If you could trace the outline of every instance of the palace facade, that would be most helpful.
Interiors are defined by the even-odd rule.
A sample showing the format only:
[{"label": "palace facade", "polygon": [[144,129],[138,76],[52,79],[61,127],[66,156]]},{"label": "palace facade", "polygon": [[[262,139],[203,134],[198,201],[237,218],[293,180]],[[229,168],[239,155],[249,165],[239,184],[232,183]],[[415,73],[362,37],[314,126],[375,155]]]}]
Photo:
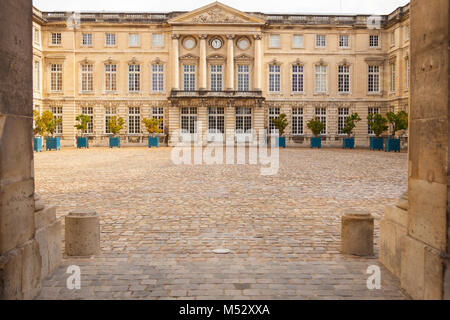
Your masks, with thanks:
[{"label": "palace facade", "polygon": [[371,132],[366,119],[368,114],[404,110],[408,111],[409,95],[409,5],[397,9],[389,15],[374,17],[366,15],[317,15],[249,13],[236,10],[220,3],[216,2],[191,12],[151,13],[79,13],[33,11],[34,71],[34,109],[41,111],[49,110],[63,120],[56,133],[62,137],[62,145],[73,146],[76,138],[75,117],[83,112],[92,118],[87,131],[93,145],[107,145],[109,135],[108,120],[117,115],[126,121],[121,134],[122,144],[135,145],[145,143],[147,135],[141,119],[153,117],[163,119],[164,141],[171,145],[183,140],[235,142],[245,138],[256,139],[260,129],[274,130],[271,119],[284,112],[288,117],[287,140],[291,146],[308,146],[311,134],[305,123],[317,115],[326,125],[323,134],[324,145],[339,146],[341,142],[345,117],[356,111],[362,119],[355,131],[357,146],[367,146]]}]

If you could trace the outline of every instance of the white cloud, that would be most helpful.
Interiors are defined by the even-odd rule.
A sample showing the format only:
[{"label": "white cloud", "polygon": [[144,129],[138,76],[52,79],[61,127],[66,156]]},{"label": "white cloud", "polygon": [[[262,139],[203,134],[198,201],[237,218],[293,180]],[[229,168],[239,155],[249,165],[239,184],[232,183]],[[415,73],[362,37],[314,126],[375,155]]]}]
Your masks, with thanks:
[{"label": "white cloud", "polygon": [[[357,13],[374,14],[389,14],[398,7],[407,4],[410,0],[298,0],[270,0],[222,0],[221,2],[239,10],[250,12],[277,13],[307,13],[336,14],[349,13],[353,14]],[[39,9],[43,11],[138,11],[159,12],[182,11],[190,11],[211,3],[211,0],[194,0],[190,1],[180,0],[130,0],[126,1],[120,0],[67,0],[63,1],[59,0],[33,0],[33,4]]]}]

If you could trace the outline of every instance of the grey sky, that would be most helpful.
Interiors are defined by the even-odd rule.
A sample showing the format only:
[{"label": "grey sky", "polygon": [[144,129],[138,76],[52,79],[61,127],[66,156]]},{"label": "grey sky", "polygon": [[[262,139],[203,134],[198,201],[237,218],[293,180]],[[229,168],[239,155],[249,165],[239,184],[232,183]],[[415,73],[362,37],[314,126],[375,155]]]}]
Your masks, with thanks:
[{"label": "grey sky", "polygon": [[[386,14],[390,13],[398,7],[407,4],[410,0],[269,0],[222,0],[221,2],[227,5],[242,11],[270,13],[319,13],[326,14],[331,13],[340,14],[347,13],[352,14],[357,13],[382,14]],[[140,11],[159,12],[182,11],[190,11],[198,8],[213,2],[212,0],[192,0],[190,1],[182,0],[94,0],[33,0],[33,4],[39,9],[43,11]]]}]

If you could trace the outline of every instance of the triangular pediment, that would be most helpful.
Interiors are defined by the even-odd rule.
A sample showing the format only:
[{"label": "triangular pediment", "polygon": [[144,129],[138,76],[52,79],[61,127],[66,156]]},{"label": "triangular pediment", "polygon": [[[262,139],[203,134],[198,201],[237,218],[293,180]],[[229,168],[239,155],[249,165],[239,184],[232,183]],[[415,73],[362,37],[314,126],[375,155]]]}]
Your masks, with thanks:
[{"label": "triangular pediment", "polygon": [[244,24],[261,25],[265,24],[265,21],[257,17],[240,11],[225,5],[219,2],[215,2],[213,3],[193,11],[181,15],[170,20],[169,19],[169,24],[210,24],[212,25],[217,24],[221,25],[226,24]]}]

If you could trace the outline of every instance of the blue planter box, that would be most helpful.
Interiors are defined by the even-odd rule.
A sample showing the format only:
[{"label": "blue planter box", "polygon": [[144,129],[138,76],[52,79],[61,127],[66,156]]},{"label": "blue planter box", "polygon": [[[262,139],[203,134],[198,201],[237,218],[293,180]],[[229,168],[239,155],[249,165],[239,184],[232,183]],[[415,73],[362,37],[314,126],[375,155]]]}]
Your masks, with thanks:
[{"label": "blue planter box", "polygon": [[159,146],[159,137],[149,137],[148,140],[148,146],[149,148],[154,147],[158,148]]},{"label": "blue planter box", "polygon": [[278,137],[278,139],[276,143],[278,147],[282,148],[286,148],[286,137]]},{"label": "blue planter box", "polygon": [[385,138],[385,151],[388,152],[392,152],[390,151],[396,152],[400,152],[400,139],[398,138],[393,138],[387,137],[389,138]]},{"label": "blue planter box", "polygon": [[370,137],[370,150],[383,150],[383,138],[379,137]]},{"label": "blue planter box", "polygon": [[33,147],[35,152],[42,152],[42,146],[43,144],[42,137],[35,137],[33,141]]},{"label": "blue planter box", "polygon": [[116,147],[120,148],[120,137],[109,137],[109,147],[112,148]]},{"label": "blue planter box", "polygon": [[47,151],[52,150],[60,150],[60,137],[46,137],[46,149]]},{"label": "blue planter box", "polygon": [[88,137],[79,137],[75,138],[77,139],[77,146],[78,150],[80,148],[89,148],[89,142]]},{"label": "blue planter box", "polygon": [[311,148],[321,148],[322,145],[321,141],[322,141],[321,137],[312,137],[311,140]]},{"label": "blue planter box", "polygon": [[346,137],[348,138],[343,138],[343,148],[346,149],[354,149],[355,147],[355,141],[354,137],[349,137],[351,138]]}]

